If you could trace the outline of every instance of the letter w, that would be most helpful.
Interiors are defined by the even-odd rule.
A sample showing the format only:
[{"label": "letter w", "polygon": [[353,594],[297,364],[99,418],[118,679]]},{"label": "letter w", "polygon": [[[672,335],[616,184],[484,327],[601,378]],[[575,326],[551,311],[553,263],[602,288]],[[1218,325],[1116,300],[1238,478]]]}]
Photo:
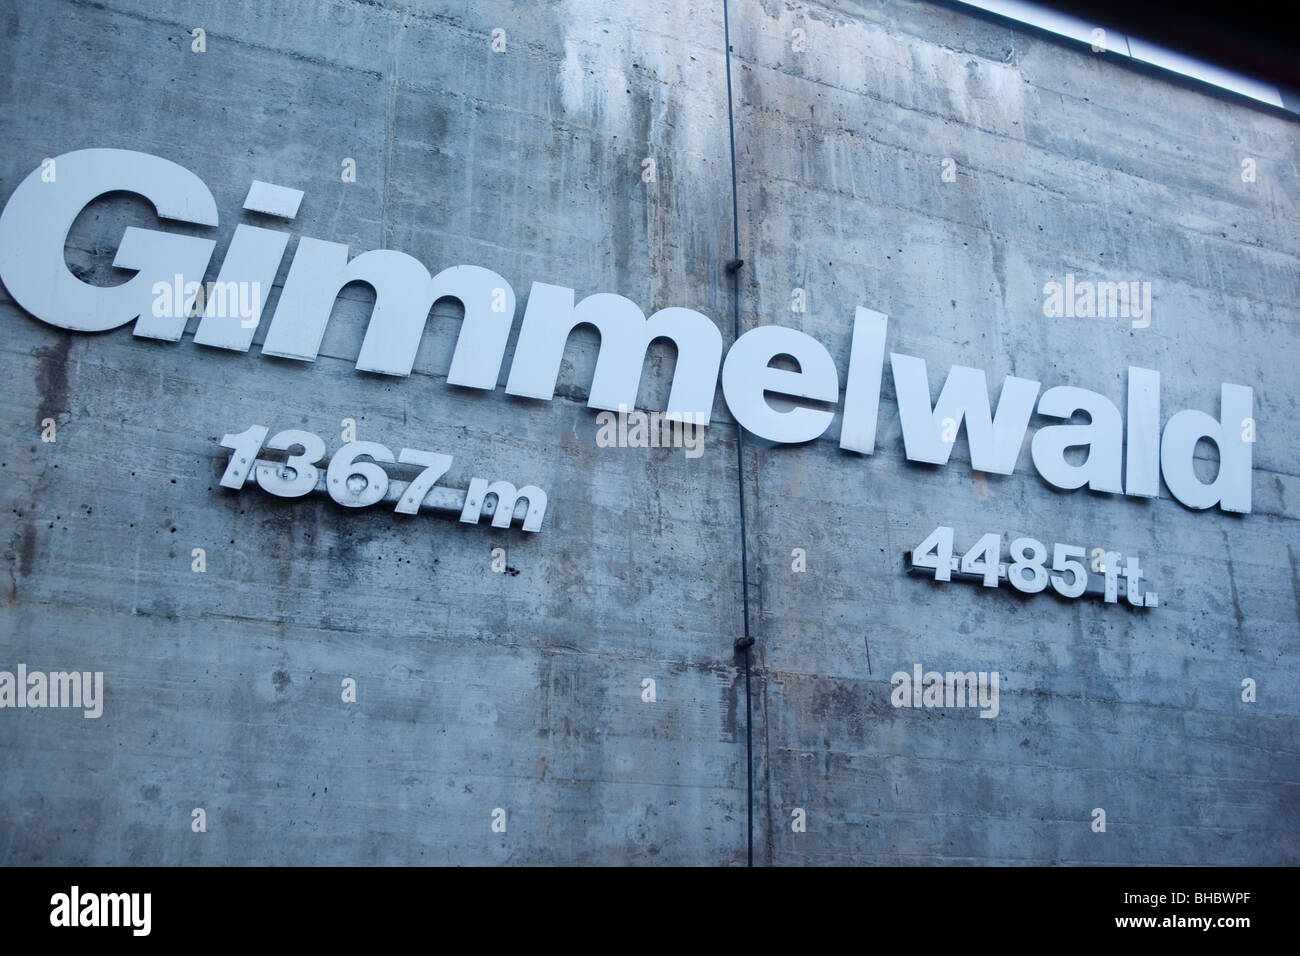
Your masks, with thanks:
[{"label": "letter w", "polygon": [[951,433],[964,422],[973,470],[1010,475],[1014,469],[1040,386],[1040,382],[1010,376],[1006,378],[995,415],[991,416],[985,371],[953,365],[935,406],[931,409],[927,367],[923,359],[891,352],[891,361],[907,459],[938,464],[948,463],[953,443],[945,440],[944,419],[952,419]]}]

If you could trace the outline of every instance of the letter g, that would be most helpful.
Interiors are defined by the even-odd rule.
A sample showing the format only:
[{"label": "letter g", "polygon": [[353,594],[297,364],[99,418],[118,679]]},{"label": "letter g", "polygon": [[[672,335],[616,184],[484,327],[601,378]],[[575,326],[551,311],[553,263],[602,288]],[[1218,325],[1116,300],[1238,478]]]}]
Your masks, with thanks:
[{"label": "letter g", "polygon": [[42,322],[65,329],[88,332],[105,331],[139,318],[133,334],[176,342],[184,332],[185,315],[153,316],[151,307],[155,282],[173,283],[179,273],[182,283],[202,281],[215,245],[215,241],[132,227],[126,228],[113,262],[116,267],[139,270],[129,281],[113,287],[94,286],[77,279],[66,266],[65,250],[68,234],[77,216],[95,199],[110,192],[127,191],[151,201],[160,217],[198,225],[217,226],[216,202],[203,181],[182,166],[150,154],[120,149],[85,149],[57,156],[58,177],[54,182],[43,181],[40,166],[27,176],[13,193],[0,216],[0,278],[15,301]]}]

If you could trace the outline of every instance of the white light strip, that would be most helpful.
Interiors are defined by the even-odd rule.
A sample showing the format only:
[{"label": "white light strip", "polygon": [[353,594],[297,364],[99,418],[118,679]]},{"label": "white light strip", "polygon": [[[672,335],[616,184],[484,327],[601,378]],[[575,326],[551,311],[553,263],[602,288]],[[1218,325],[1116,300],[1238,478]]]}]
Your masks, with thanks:
[{"label": "white light strip", "polygon": [[1111,29],[1102,23],[1091,22],[1020,0],[958,0],[964,4],[1062,36],[1087,44],[1093,44],[1092,30],[1100,26],[1106,30],[1107,53],[1126,57],[1236,93],[1258,101],[1296,112],[1284,103],[1278,89],[1268,84],[1155,45]]}]

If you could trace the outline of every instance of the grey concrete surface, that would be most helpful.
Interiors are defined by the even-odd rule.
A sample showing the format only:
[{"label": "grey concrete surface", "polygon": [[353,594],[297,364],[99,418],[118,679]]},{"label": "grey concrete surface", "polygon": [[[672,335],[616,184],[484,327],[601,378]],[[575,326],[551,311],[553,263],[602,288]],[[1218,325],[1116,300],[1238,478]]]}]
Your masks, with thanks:
[{"label": "grey concrete surface", "polygon": [[[923,2],[734,2],[731,8],[744,328],[777,322],[824,342],[844,377],[855,306],[889,314],[889,348],[927,359],[933,394],[953,363],[1097,390],[1122,405],[1129,364],[1162,371],[1162,419],[1185,407],[1217,414],[1220,381],[1255,388],[1254,513],[1191,512],[1174,500],[1054,491],[1034,473],[1026,446],[1013,476],[972,475],[963,435],[947,468],[906,462],[887,367],[876,455],[840,451],[839,419],[811,445],[744,451],[753,631],[756,863],[1300,864],[1298,414],[1300,199],[1295,118],[1124,67],[1082,48]],[[744,682],[731,643],[743,628],[735,430],[719,395],[701,459],[666,449],[597,448],[595,412],[584,405],[599,341],[586,329],[574,334],[553,403],[446,386],[458,309],[437,305],[409,380],[355,371],[369,297],[347,290],[314,365],[280,360],[240,353],[176,344],[50,328],[0,294],[3,527],[9,586],[0,607],[0,668],[103,670],[107,701],[98,721],[64,710],[0,710],[0,862],[11,864],[743,864],[746,782]],[[212,279],[253,178],[306,190],[293,234],[411,253],[433,270],[470,262],[506,276],[521,300],[501,382],[533,280],[703,311],[731,337],[731,182],[720,2],[567,2],[10,0],[0,7],[0,189],[4,197],[45,157],[95,145],[144,150],[186,165],[211,187],[222,215]],[[539,483],[552,497],[539,535],[221,489],[222,435],[254,424],[317,431],[333,451],[349,416],[363,439],[453,453],[452,487],[477,474]],[[1138,553],[1164,606],[1146,611],[905,577],[901,556],[940,523],[955,526],[959,550],[989,531]],[[1041,288],[1065,276],[1153,283],[1153,323],[1043,317]],[[1001,673],[1001,713],[891,707],[890,674],[913,667]],[[159,226],[145,202],[113,196],[89,208],[69,237],[69,265],[89,282],[121,281],[110,261],[124,225]],[[640,400],[663,408],[674,352],[653,346]],[[44,418],[58,420],[57,442],[41,442]],[[807,571],[791,571],[792,549],[806,549]],[[192,52],[192,28],[206,30],[206,53]],[[491,570],[499,546],[511,571]]]}]

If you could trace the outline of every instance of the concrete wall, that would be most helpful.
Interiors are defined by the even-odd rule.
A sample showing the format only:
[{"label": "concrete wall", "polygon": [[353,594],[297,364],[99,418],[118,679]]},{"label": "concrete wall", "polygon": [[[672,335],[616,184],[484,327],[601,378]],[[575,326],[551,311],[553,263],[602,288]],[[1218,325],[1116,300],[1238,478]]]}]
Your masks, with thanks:
[{"label": "concrete wall", "polygon": [[[1296,382],[1299,242],[1296,120],[939,5],[736,0],[732,8],[744,328],[779,322],[823,341],[844,377],[855,305],[889,314],[889,349],[925,357],[936,389],[953,363],[1100,391],[1122,405],[1129,364],[1161,371],[1164,417],[1189,406],[1217,415],[1220,381],[1255,387],[1254,513],[1192,512],[1175,501],[1051,490],[1022,456],[1012,477],[972,475],[963,436],[947,468],[906,462],[887,368],[876,455],[841,452],[838,423],[809,446],[745,450],[753,649],[756,863],[1300,863],[1300,763],[1295,752],[1298,619]],[[0,668],[103,670],[107,703],[98,721],[65,710],[0,710],[0,861],[8,863],[744,863],[746,802],[744,681],[731,645],[742,629],[735,430],[719,396],[702,458],[672,450],[597,448],[595,413],[585,406],[598,339],[575,333],[553,403],[446,386],[458,310],[439,304],[409,380],[355,371],[369,300],[353,286],[341,301],[315,364],[282,361],[246,353],[178,344],[48,327],[0,296],[3,528],[10,587],[0,609]],[[218,264],[253,178],[307,190],[293,233],[412,254],[433,269],[469,262],[505,275],[523,303],[533,280],[705,312],[731,337],[731,190],[721,4],[695,1],[572,2],[17,0],[0,10],[0,191],[5,197],[45,157],[96,145],[155,152],[196,172],[218,198]],[[349,416],[364,439],[455,454],[446,484],[464,489],[472,475],[536,481],[551,497],[540,535],[221,489],[222,435],[254,424],[319,432],[333,451]],[[900,556],[940,524],[954,525],[960,550],[988,531],[1138,553],[1163,606],[1146,611],[905,577]],[[1001,715],[890,707],[891,673],[927,669],[1000,672]],[[1152,282],[1153,323],[1043,317],[1042,285],[1065,277]],[[146,202],[116,196],[95,204],[73,228],[67,261],[88,282],[122,281],[110,263],[124,224],[158,227]],[[656,344],[639,395],[662,409],[674,353]],[[807,572],[791,571],[791,549],[806,549]],[[345,677],[358,681],[357,703],[340,700]],[[1241,701],[1244,677],[1258,681],[1257,702]],[[1241,181],[1242,158],[1257,160],[1256,182]],[[58,420],[57,442],[40,440],[46,417]],[[193,27],[206,30],[206,53],[191,51]],[[791,311],[792,289],[806,290],[807,312]],[[512,571],[491,570],[499,546]]]}]

